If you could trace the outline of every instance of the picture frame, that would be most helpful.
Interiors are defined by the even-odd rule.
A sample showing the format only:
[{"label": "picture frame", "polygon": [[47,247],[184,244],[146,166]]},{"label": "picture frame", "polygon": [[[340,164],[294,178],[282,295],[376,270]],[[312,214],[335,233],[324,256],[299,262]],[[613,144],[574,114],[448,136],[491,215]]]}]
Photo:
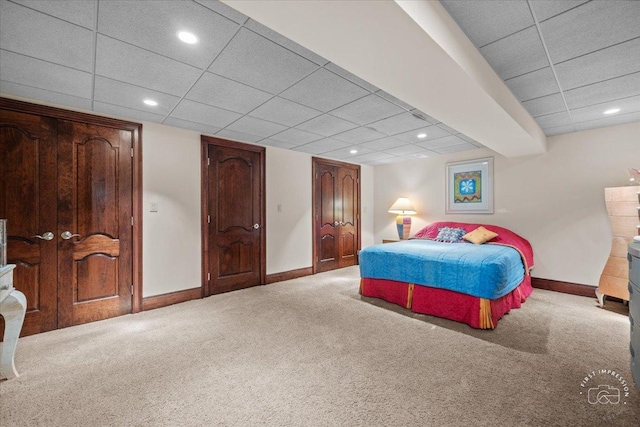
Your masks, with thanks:
[{"label": "picture frame", "polygon": [[446,189],[445,214],[494,214],[493,183],[493,157],[488,157],[479,159],[447,163],[446,165]]}]

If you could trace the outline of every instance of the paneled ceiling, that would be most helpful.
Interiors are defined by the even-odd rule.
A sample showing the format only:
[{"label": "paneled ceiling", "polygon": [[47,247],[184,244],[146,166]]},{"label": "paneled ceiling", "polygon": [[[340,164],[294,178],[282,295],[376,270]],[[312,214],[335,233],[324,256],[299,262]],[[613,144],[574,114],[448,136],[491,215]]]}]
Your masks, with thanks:
[{"label": "paneled ceiling", "polygon": [[[137,120],[161,123],[226,138],[299,151],[357,163],[376,165],[478,148],[482,145],[222,3],[212,0],[123,1],[105,0],[0,0],[0,91],[5,94]],[[446,8],[516,96],[549,135],[640,120],[640,1],[508,1],[443,1]],[[197,36],[198,44],[181,43],[176,33],[187,30]],[[604,118],[601,109],[614,107],[614,99],[622,111]],[[143,100],[154,100],[157,106],[144,105]]]},{"label": "paneled ceiling", "polygon": [[495,1],[441,0],[442,4],[484,57],[548,136],[606,126],[640,121],[640,0],[509,0]]}]

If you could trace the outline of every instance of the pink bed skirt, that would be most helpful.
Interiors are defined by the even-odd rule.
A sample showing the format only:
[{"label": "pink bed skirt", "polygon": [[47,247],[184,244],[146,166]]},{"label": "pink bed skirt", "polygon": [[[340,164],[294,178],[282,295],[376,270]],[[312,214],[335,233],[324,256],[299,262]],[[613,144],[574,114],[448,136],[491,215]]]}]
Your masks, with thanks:
[{"label": "pink bed skirt", "polygon": [[512,309],[521,307],[521,305],[532,292],[531,276],[527,275],[519,286],[507,295],[494,300],[489,300],[448,290],[381,279],[361,278],[360,292],[363,296],[379,298],[409,309],[417,313],[431,315],[465,323],[474,328],[485,329],[491,329],[497,327],[498,320]]}]

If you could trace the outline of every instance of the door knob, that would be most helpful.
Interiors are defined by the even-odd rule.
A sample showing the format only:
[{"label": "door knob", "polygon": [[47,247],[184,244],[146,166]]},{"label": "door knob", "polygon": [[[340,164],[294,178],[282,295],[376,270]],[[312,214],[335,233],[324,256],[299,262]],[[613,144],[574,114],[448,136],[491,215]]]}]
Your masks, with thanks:
[{"label": "door knob", "polygon": [[54,234],[51,232],[46,232],[41,235],[35,235],[31,237],[33,238],[37,238],[43,240],[49,241],[53,239],[54,238]]},{"label": "door knob", "polygon": [[78,234],[74,234],[69,231],[64,231],[66,232],[61,233],[61,237],[66,240],[68,240],[72,238],[73,237],[80,237],[80,235]]},{"label": "door knob", "polygon": [[257,229],[261,226],[260,225],[256,223],[256,224],[253,225],[254,230],[255,229]]},{"label": "door knob", "polygon": [[341,227],[342,226],[346,225],[346,223],[341,221],[340,222]]},{"label": "door knob", "polygon": [[334,226],[336,226],[340,225],[340,222],[339,221],[335,221],[334,224]]}]

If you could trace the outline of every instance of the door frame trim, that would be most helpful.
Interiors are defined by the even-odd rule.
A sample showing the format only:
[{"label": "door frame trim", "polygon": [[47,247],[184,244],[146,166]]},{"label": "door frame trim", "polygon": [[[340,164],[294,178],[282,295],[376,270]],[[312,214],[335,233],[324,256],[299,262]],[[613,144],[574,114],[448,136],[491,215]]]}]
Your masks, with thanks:
[{"label": "door frame trim", "polygon": [[258,153],[260,157],[260,177],[262,185],[261,191],[260,210],[263,224],[260,229],[260,237],[261,241],[260,252],[260,285],[266,285],[266,172],[266,151],[265,147],[223,139],[211,136],[201,135],[201,243],[202,247],[201,251],[202,255],[201,262],[201,281],[202,297],[212,296],[206,274],[210,271],[209,266],[209,255],[208,234],[206,231],[209,225],[207,219],[209,214],[208,207],[208,175],[207,152],[209,145],[214,145],[254,152]]},{"label": "door frame trim", "polygon": [[132,282],[133,288],[131,313],[139,313],[142,309],[142,288],[143,284],[142,271],[142,203],[143,186],[142,167],[142,124],[101,116],[68,110],[6,98],[0,96],[0,109],[39,115],[59,119],[132,131],[132,146],[133,150],[132,171],[132,213],[134,220],[132,231]]},{"label": "door frame trim", "polygon": [[316,177],[318,163],[331,166],[344,167],[352,169],[357,169],[358,173],[357,192],[358,201],[357,212],[358,218],[357,231],[358,235],[356,253],[356,264],[359,264],[359,253],[361,249],[361,181],[361,167],[359,164],[355,164],[322,158],[313,156],[312,159],[312,194],[311,198],[312,204],[312,252],[313,260],[312,264],[313,274],[317,274],[319,265],[318,260],[316,232],[315,228],[316,224],[316,202],[315,198],[316,192]]}]

